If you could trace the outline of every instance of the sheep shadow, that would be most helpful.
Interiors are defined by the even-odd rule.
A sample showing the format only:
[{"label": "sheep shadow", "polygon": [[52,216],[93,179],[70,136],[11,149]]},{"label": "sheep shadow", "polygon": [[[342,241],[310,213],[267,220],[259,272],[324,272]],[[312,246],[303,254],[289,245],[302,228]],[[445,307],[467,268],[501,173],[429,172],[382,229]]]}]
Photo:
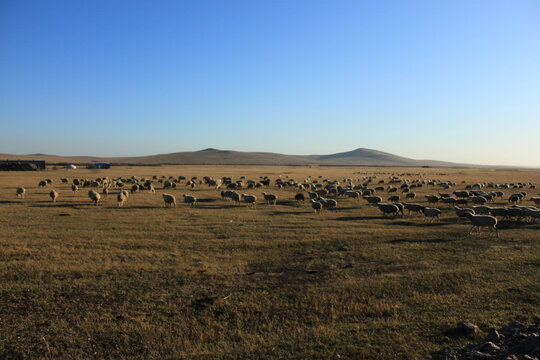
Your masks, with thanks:
[{"label": "sheep shadow", "polygon": [[31,207],[44,208],[76,208],[88,206],[94,206],[93,204],[85,203],[55,203],[49,202],[45,204],[33,204],[29,206]]},{"label": "sheep shadow", "polygon": [[455,240],[447,239],[428,239],[424,240],[416,239],[394,239],[396,240],[391,240],[387,243],[395,244],[399,244],[408,243],[413,244],[432,243],[443,243],[452,242]]},{"label": "sheep shadow", "polygon": [[206,198],[204,199],[197,199],[197,203],[211,203],[216,202],[216,199],[212,199]]},{"label": "sheep shadow", "polygon": [[24,199],[23,199],[16,201],[15,199],[14,201],[8,200],[2,200],[1,199],[0,204],[9,204],[24,203]]},{"label": "sheep shadow", "polygon": [[391,218],[379,216],[359,216],[355,217],[339,217],[334,220],[341,221],[348,221],[367,220],[386,219],[391,219]]},{"label": "sheep shadow", "polygon": [[295,211],[297,212],[291,211],[273,211],[268,215],[272,216],[287,215],[293,215],[306,214],[310,214],[314,212],[310,211]]},{"label": "sheep shadow", "polygon": [[399,221],[394,221],[390,223],[389,224],[389,225],[398,226],[410,226],[427,227],[431,227],[447,225],[453,223],[450,221],[445,220],[429,222],[424,221],[420,222],[416,222],[401,220]]}]

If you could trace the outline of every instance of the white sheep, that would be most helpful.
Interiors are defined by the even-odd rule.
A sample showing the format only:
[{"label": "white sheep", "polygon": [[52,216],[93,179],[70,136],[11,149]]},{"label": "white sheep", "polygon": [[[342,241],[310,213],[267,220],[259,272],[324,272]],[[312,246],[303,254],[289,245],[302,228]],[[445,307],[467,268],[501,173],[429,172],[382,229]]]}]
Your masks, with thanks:
[{"label": "white sheep", "polygon": [[24,199],[24,198],[26,191],[24,187],[18,187],[16,190],[16,194],[17,198],[19,198]]},{"label": "white sheep", "polygon": [[458,218],[457,222],[460,223],[461,219],[466,218],[465,214],[468,213],[475,214],[475,212],[473,209],[469,208],[461,208],[454,206],[453,208]]},{"label": "white sheep", "polygon": [[54,189],[50,191],[49,195],[51,198],[53,202],[57,202],[56,201],[58,197],[58,191],[57,193]]},{"label": "white sheep", "polygon": [[376,204],[382,202],[382,198],[379,196],[372,196],[364,195],[363,198],[364,199],[370,204]]},{"label": "white sheep", "polygon": [[422,210],[426,207],[424,206],[419,204],[413,203],[403,203],[404,207],[404,208],[408,210],[408,215],[410,215],[412,211],[413,212],[420,214],[422,213]]},{"label": "white sheep", "polygon": [[164,193],[162,195],[164,202],[164,206],[169,208],[172,207],[173,204],[176,209],[176,200],[174,195]]},{"label": "white sheep", "polygon": [[495,217],[488,215],[474,215],[470,213],[463,215],[468,218],[473,225],[469,232],[469,236],[475,228],[478,228],[478,235],[481,231],[481,227],[490,227],[490,236],[494,229],[498,238],[499,236],[498,229],[496,228],[497,220]]},{"label": "white sheep", "polygon": [[119,207],[123,205],[127,198],[124,194],[125,193],[121,192],[117,195],[117,199],[118,205]]},{"label": "white sheep", "polygon": [[99,202],[101,197],[100,194],[93,190],[90,190],[88,193],[89,198],[93,201],[95,206],[97,206]]}]

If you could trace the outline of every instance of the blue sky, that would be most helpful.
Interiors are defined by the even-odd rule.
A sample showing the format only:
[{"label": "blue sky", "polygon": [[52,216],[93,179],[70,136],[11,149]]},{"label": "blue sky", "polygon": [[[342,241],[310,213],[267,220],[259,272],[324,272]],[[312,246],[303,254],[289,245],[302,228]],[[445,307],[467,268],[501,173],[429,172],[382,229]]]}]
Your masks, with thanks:
[{"label": "blue sky", "polygon": [[245,151],[266,151],[293,154],[326,154],[366,147],[419,159],[432,159],[471,163],[540,166],[540,3],[536,1],[208,1],[0,1],[0,152],[23,154],[36,152],[64,155],[131,156],[215,148]]}]

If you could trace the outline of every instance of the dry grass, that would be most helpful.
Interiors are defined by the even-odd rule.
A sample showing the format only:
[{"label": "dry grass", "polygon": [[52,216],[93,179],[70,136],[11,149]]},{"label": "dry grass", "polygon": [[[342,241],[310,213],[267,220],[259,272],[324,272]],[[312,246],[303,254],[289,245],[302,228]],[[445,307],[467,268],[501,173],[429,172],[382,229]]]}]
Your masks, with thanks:
[{"label": "dry grass", "polygon": [[[141,193],[130,195],[123,209],[116,206],[115,190],[97,208],[92,205],[84,188],[75,195],[59,178],[171,175],[257,178],[261,175],[303,178],[308,176],[334,179],[378,173],[379,179],[403,172],[419,173],[423,177],[471,183],[482,181],[540,183],[539,170],[417,169],[325,167],[275,167],[170,166],[164,167],[122,167],[98,172],[90,170],[0,173],[0,358],[129,358],[160,359],[269,358],[416,359],[446,345],[462,345],[468,339],[445,339],[446,332],[460,320],[472,321],[485,330],[502,325],[512,318],[530,323],[539,317],[540,224],[519,225],[502,224],[501,237],[467,237],[469,224],[456,224],[456,216],[444,205],[441,223],[425,223],[420,217],[387,219],[363,201],[339,199],[339,209],[315,215],[308,203],[295,204],[293,189],[271,190],[280,196],[276,207],[259,204],[256,209],[233,205],[220,199],[218,191],[202,186],[188,191],[182,186],[171,191],[179,201],[178,209],[164,209],[159,185],[157,194]],[[36,187],[42,178],[52,178],[59,197],[56,203],[51,202],[46,189]],[[193,193],[201,200],[193,209],[181,203],[181,193]],[[19,185],[28,188],[25,200],[17,200],[14,192]],[[424,194],[438,192],[436,188],[417,189],[422,203]],[[262,199],[261,190],[246,190]]]}]

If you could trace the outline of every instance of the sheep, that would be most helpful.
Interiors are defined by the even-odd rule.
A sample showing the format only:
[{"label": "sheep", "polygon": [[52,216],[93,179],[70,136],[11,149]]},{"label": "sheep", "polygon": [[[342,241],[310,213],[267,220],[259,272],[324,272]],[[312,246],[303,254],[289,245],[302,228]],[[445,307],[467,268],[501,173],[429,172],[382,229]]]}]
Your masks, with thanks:
[{"label": "sheep", "polygon": [[510,203],[516,203],[520,201],[521,201],[521,197],[520,194],[513,194],[509,196],[508,201]]},{"label": "sheep", "polygon": [[130,190],[132,192],[130,193],[135,193],[139,191],[140,188],[138,184],[133,184]]},{"label": "sheep", "polygon": [[458,198],[468,198],[470,196],[469,192],[465,190],[460,190],[462,191],[454,191],[453,194]]},{"label": "sheep", "polygon": [[498,207],[493,207],[489,209],[489,215],[496,217],[500,217],[504,218],[506,216],[506,212],[507,208],[505,207],[500,208]]},{"label": "sheep", "polygon": [[496,228],[497,220],[495,217],[488,215],[474,215],[470,213],[467,213],[463,215],[470,220],[473,225],[469,233],[469,237],[474,229],[474,228],[478,228],[478,234],[480,235],[481,231],[481,227],[490,227],[490,236],[494,229],[498,238],[499,236],[498,229]]},{"label": "sheep", "polygon": [[127,190],[123,189],[122,191],[121,189],[121,193],[126,197],[126,200],[129,196],[129,192]]},{"label": "sheep", "polygon": [[472,196],[468,198],[472,203],[477,204],[484,204],[488,201],[487,200],[485,197],[481,196]]},{"label": "sheep", "polygon": [[305,199],[305,197],[303,193],[297,193],[295,196],[295,200],[298,201],[302,201],[302,203]]},{"label": "sheep", "polygon": [[369,203],[367,204],[376,204],[382,202],[382,198],[378,196],[370,196],[364,195],[363,198],[364,199]]},{"label": "sheep", "polygon": [[119,207],[123,205],[127,198],[123,192],[121,192],[117,195],[117,199],[118,205]]},{"label": "sheep", "polygon": [[68,179],[66,178],[61,178],[61,183],[63,184],[67,184],[68,183]]},{"label": "sheep", "polygon": [[55,201],[56,203],[56,199],[58,198],[58,191],[57,193],[54,189],[50,191],[49,195],[54,203]]},{"label": "sheep", "polygon": [[523,212],[522,208],[518,207],[513,207],[509,208],[506,208],[504,220],[505,219],[511,220],[514,216],[518,222],[519,220],[520,222],[522,215],[523,217]]},{"label": "sheep", "polygon": [[156,192],[154,187],[152,183],[149,183],[147,186],[147,190],[151,192],[153,194],[157,193]]},{"label": "sheep", "polygon": [[231,200],[234,204],[240,204],[240,200],[241,200],[240,194],[233,190],[230,196]]},{"label": "sheep", "polygon": [[325,209],[332,209],[337,207],[338,203],[336,200],[332,199],[328,199],[321,197],[320,196],[319,200]]},{"label": "sheep", "polygon": [[100,194],[93,190],[90,190],[88,193],[89,198],[93,201],[95,206],[98,206],[98,204],[100,200]]},{"label": "sheep", "polygon": [[468,213],[475,214],[474,210],[470,208],[461,208],[454,206],[453,208],[458,218],[457,222],[460,223],[461,219],[465,218],[464,214]]},{"label": "sheep", "polygon": [[107,196],[109,192],[108,188],[107,187],[103,187],[102,192],[103,195]]},{"label": "sheep", "polygon": [[78,186],[74,184],[73,185],[72,183],[71,188],[74,194],[75,193],[78,191]]},{"label": "sheep", "polygon": [[428,204],[434,204],[438,203],[439,199],[440,198],[434,195],[425,195],[426,200],[427,198]]},{"label": "sheep", "polygon": [[276,204],[277,200],[277,196],[273,194],[265,193],[267,192],[262,192],[262,194],[264,198],[267,203],[268,204],[273,203],[274,207]]},{"label": "sheep", "polygon": [[422,213],[424,214],[426,221],[428,217],[432,219],[433,222],[436,217],[440,222],[440,219],[441,209],[433,208],[426,207],[422,209]]},{"label": "sheep", "polygon": [[176,209],[176,200],[174,195],[164,193],[162,195],[164,202],[164,206],[167,207],[171,208],[173,204]]},{"label": "sheep", "polygon": [[190,206],[194,206],[196,204],[197,200],[197,198],[191,195],[185,194],[183,194],[184,202],[190,205]]},{"label": "sheep", "polygon": [[540,210],[539,210],[536,208],[531,207],[527,207],[523,209],[523,210],[526,216],[529,217],[532,223],[535,223],[536,219],[540,218]]},{"label": "sheep", "polygon": [[24,198],[26,191],[24,187],[18,187],[16,190],[16,194],[17,198],[19,198],[24,199]]},{"label": "sheep", "polygon": [[414,192],[409,192],[408,194],[407,192],[406,199],[414,199],[416,197],[416,193]]},{"label": "sheep", "polygon": [[346,190],[344,193],[347,197],[352,198],[356,200],[360,200],[361,195],[362,197],[362,192],[357,190]]},{"label": "sheep", "polygon": [[537,205],[540,205],[540,197],[532,197],[531,200],[532,201]]},{"label": "sheep", "polygon": [[241,197],[248,205],[248,207],[251,205],[253,205],[254,209],[256,206],[256,200],[257,200],[256,196],[249,194],[242,194]]},{"label": "sheep", "polygon": [[320,214],[322,209],[323,209],[323,204],[320,202],[313,199],[310,200],[313,209],[314,209],[316,213]]},{"label": "sheep", "polygon": [[400,200],[400,196],[398,195],[392,195],[394,196],[390,196],[388,199],[388,201],[395,202],[399,202]]},{"label": "sheep", "polygon": [[45,187],[47,186],[47,182],[44,180],[43,180],[39,182],[38,187]]},{"label": "sheep", "polygon": [[399,209],[396,205],[388,203],[378,203],[377,205],[380,211],[382,212],[383,216],[386,216],[387,214],[395,216],[397,216]]},{"label": "sheep", "polygon": [[404,208],[408,210],[408,214],[409,216],[411,212],[414,212],[420,214],[422,213],[422,211],[425,207],[422,205],[414,203],[405,203],[403,204]]}]

